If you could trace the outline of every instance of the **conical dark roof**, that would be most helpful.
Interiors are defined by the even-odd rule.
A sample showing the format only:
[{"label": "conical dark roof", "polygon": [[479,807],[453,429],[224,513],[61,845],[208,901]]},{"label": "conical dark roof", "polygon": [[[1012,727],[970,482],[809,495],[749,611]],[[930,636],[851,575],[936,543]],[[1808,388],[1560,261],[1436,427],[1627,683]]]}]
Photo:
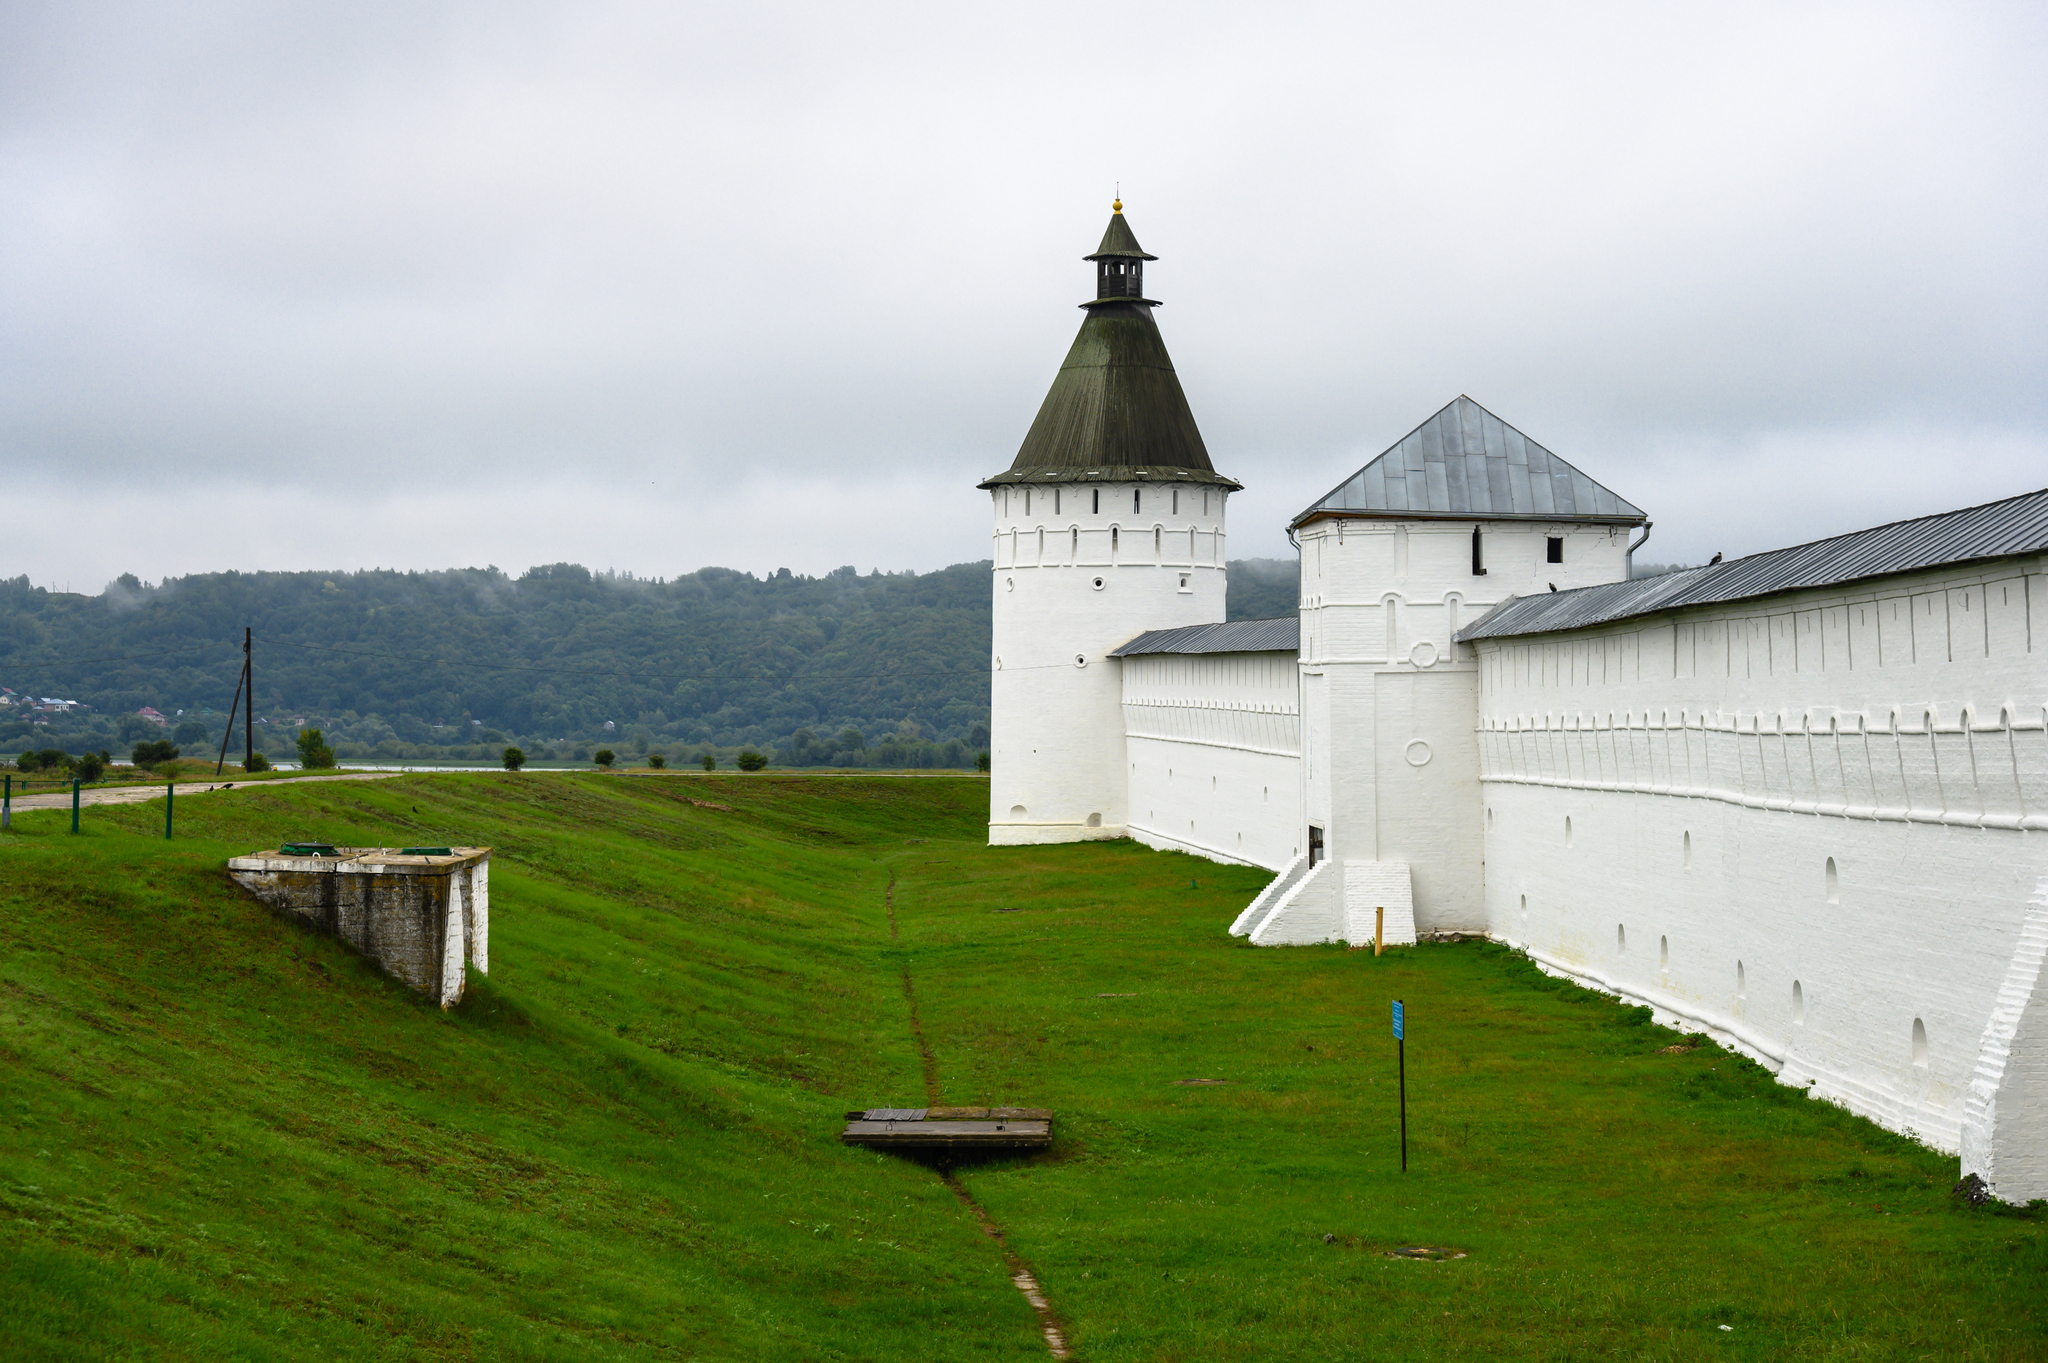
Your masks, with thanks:
[{"label": "conical dark roof", "polygon": [[1083,259],[1094,261],[1107,257],[1125,257],[1156,261],[1156,257],[1147,253],[1140,247],[1119,206],[1113,213],[1097,251]]},{"label": "conical dark roof", "polygon": [[[1028,482],[1132,481],[1141,479],[1240,487],[1214,469],[1152,313],[1154,302],[1140,298],[1099,298],[1084,305],[1086,317],[1010,468],[982,482],[981,487]],[[1120,212],[1113,217],[1099,255],[1121,255],[1157,259],[1142,252]]]}]

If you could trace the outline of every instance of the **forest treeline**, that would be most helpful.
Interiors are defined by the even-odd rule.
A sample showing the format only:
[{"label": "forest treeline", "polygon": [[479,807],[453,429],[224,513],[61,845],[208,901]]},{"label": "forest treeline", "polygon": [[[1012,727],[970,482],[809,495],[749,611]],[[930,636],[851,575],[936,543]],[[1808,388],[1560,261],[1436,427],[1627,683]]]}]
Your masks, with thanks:
[{"label": "forest treeline", "polygon": [[[320,727],[342,759],[485,757],[514,742],[537,758],[576,758],[605,745],[631,756],[659,750],[676,759],[752,746],[793,764],[971,767],[987,742],[991,567],[985,561],[924,573],[751,574],[716,567],[661,581],[550,564],[513,577],[499,570],[209,573],[146,584],[126,574],[97,596],[52,593],[21,578],[0,581],[0,683],[17,703],[0,709],[0,753],[26,747],[89,751],[173,733],[189,753],[220,740],[242,660],[243,627],[253,632],[257,748],[287,758],[299,727]],[[1251,559],[1231,564],[1230,619],[1291,613],[1296,593],[1292,561]],[[33,709],[43,697],[80,702],[79,710]],[[170,718],[162,730],[137,713],[146,706]]]}]

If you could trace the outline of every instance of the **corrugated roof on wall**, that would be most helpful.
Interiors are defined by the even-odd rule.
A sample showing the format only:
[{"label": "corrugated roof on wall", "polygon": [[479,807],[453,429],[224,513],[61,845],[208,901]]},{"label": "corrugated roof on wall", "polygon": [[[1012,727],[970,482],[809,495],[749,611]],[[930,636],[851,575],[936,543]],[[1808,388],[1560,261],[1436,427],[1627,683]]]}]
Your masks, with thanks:
[{"label": "corrugated roof on wall", "polygon": [[1641,522],[1645,513],[1462,394],[1359,472],[1293,519],[1296,527],[1317,514],[1351,512],[1437,516]]},{"label": "corrugated roof on wall", "polygon": [[1904,521],[1722,563],[1649,578],[1506,600],[1456,637],[1461,641],[1568,630],[1690,606],[1712,604],[1861,580],[1892,574],[2048,550],[2048,488],[1998,502]]},{"label": "corrugated roof on wall", "polygon": [[1142,654],[1189,654],[1279,651],[1299,652],[1299,619],[1297,615],[1273,619],[1236,621],[1145,632],[1108,655],[1120,657]]}]

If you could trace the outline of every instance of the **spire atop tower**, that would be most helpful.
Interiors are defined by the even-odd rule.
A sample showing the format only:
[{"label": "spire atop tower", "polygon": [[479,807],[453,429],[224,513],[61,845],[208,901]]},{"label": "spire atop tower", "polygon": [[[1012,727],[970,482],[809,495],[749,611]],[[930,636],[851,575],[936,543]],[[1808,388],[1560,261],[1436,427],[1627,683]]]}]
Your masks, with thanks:
[{"label": "spire atop tower", "polygon": [[1010,469],[980,484],[984,487],[1028,481],[1104,482],[1153,478],[1238,488],[1236,481],[1215,472],[1151,312],[1160,304],[1143,296],[1142,264],[1158,258],[1142,250],[1123,212],[1119,196],[1098,250],[1083,258],[1097,264],[1098,297],[1081,305],[1088,314]]},{"label": "spire atop tower", "polygon": [[1098,301],[1127,299],[1150,303],[1142,298],[1143,262],[1158,259],[1142,249],[1123,214],[1120,198],[1113,202],[1113,214],[1096,252],[1083,258],[1098,264]]}]

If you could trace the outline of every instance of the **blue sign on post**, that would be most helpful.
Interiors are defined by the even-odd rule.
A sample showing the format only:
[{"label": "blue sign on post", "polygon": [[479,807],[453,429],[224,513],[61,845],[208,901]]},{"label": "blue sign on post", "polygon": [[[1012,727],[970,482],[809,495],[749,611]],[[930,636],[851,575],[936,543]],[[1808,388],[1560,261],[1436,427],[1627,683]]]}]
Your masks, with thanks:
[{"label": "blue sign on post", "polygon": [[1404,1039],[1403,1016],[1403,1006],[1401,1001],[1395,1000],[1392,1005],[1392,1034],[1395,1039],[1400,1040]]}]

